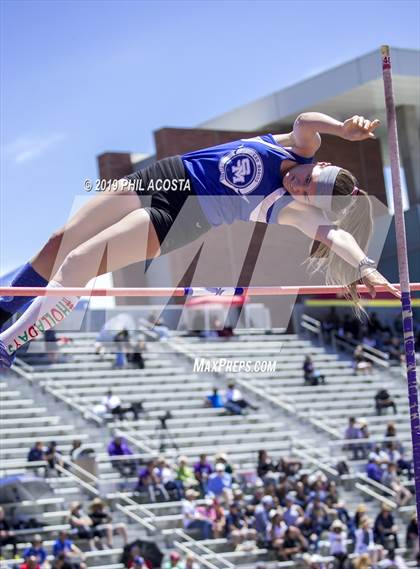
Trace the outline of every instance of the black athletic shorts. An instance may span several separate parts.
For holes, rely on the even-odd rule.
[[[133,188],[141,199],[142,205],[149,215],[159,240],[162,255],[193,241],[205,233],[212,227],[207,220],[199,205],[197,197],[193,190],[192,185],[180,156],[174,156],[160,160],[124,178],[133,183]]]

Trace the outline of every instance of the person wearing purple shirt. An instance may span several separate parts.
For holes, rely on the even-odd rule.
[[[116,435],[111,441],[108,446],[108,452],[109,456],[113,457],[120,456],[129,456],[134,454],[132,450],[129,446],[126,440],[120,435]],[[136,461],[132,460],[115,460],[112,463],[115,469],[119,471],[122,476],[130,476],[134,474],[136,469]]]
[[[377,457],[371,456],[368,463],[366,467],[366,473],[368,477],[379,483],[382,481],[383,473],[383,471],[376,458]]]
[[[113,440],[109,443],[108,448],[108,455],[112,456],[133,455],[134,453],[128,445],[127,441],[123,437],[119,436],[115,436]]]
[[[201,454],[198,461],[194,464],[194,474],[201,487],[203,494],[207,494],[207,481],[209,477],[213,472],[213,469],[210,463],[208,462],[206,454]]]
[[[360,427],[357,423],[355,417],[350,417],[347,428],[345,430],[344,435],[345,439],[358,439],[362,438],[362,433]],[[345,445],[344,449],[352,452],[353,458],[355,460],[357,460],[360,452],[361,458],[365,458],[365,454],[363,446],[364,445],[351,443],[353,444]]]

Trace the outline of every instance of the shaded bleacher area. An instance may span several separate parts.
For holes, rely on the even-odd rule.
[[[353,519],[359,504],[364,503],[367,516],[374,521],[381,508],[390,510],[398,525],[398,553],[406,557],[408,566],[416,567],[412,551],[406,550],[406,529],[414,512],[413,500],[401,507],[395,491],[365,475],[369,454],[385,442],[386,424],[394,421],[407,461],[412,458],[405,386],[401,377],[383,367],[375,367],[370,374],[356,376],[349,356],[301,335],[244,330],[227,339],[204,339],[173,332],[168,342],[149,341],[143,354],[145,369],[131,367],[116,368],[113,353],[95,353],[95,334],[85,333],[65,334],[73,341],[60,345],[58,360],[46,362],[42,342],[36,342],[33,350],[18,360],[13,370],[0,380],[1,408],[0,434],[2,441],[0,451],[2,479],[32,475],[46,483],[50,492],[40,499],[22,504],[4,504],[6,520],[33,513],[32,527],[15,528],[20,556],[35,534],[41,534],[49,554],[59,530],[73,531],[69,523],[69,506],[74,501],[81,502],[86,512],[92,499],[102,497],[112,513],[112,522],[126,524],[130,543],[137,539],[152,541],[166,554],[176,549],[183,559],[193,554],[198,568],[219,569],[229,568],[255,569],[259,563],[268,569],[276,567],[309,567],[316,554],[327,563],[334,563],[330,542],[330,527],[336,519],[342,520],[349,565],[359,556],[354,546],[357,527]],[[200,484],[186,476],[177,488],[166,481],[179,478],[179,456],[192,468],[203,453],[212,467],[223,464],[226,472],[232,471],[233,485],[218,497],[227,516],[232,501],[238,502],[247,526],[257,528],[257,537],[238,529],[236,536],[219,530],[212,538],[203,536],[201,528],[185,528],[185,491],[191,487],[199,492],[192,500],[195,510],[204,513],[207,483]],[[288,515],[286,495],[310,517],[314,498],[320,496],[326,517],[316,530],[318,537],[313,541],[298,517],[296,534],[287,538],[296,543],[297,551],[293,556],[282,543]],[[83,552],[87,567],[122,568],[123,544],[119,536],[114,537],[115,547],[91,550],[89,541],[73,534],[72,539]],[[276,361],[276,371],[194,372],[195,358],[247,360],[252,369],[257,361]],[[206,398],[216,386],[222,395],[231,382],[252,405],[239,414],[205,405]],[[100,404],[110,389],[125,405],[141,403],[144,410],[136,420],[129,414],[121,421],[116,415],[100,412]],[[353,447],[361,442],[346,439],[344,434],[350,415],[368,423],[369,438],[363,440],[365,454],[354,457]],[[49,466],[44,459],[28,463],[28,451],[37,441],[56,442],[61,462]],[[139,471],[162,455],[170,466],[163,490],[157,477],[152,484],[145,476],[139,486]],[[374,394],[385,385],[396,402],[398,413],[375,414]],[[304,385],[302,366],[305,355],[311,355],[316,369],[326,377],[326,385]],[[109,457],[108,445],[115,437],[121,437],[133,454]],[[73,440],[79,440],[87,456],[71,454]],[[279,512],[279,527],[270,532],[269,516]],[[258,465],[258,454],[262,449],[268,453],[266,463]],[[2,551],[4,558],[12,557],[12,544],[7,544]],[[412,492],[412,483],[404,473],[401,482]],[[4,566],[12,567],[14,563],[3,561]]]

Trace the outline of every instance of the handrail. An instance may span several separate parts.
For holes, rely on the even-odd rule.
[[[386,493],[393,497],[397,497],[397,492],[386,486],[362,473],[357,473],[356,477],[363,482],[371,485],[376,488],[382,492]]]
[[[358,490],[367,494],[393,509],[397,509],[398,505],[393,501],[383,496],[371,489],[369,487],[359,483],[356,483],[355,486]]]
[[[322,325],[320,321],[304,313],[301,318],[300,326],[306,330],[316,335],[321,345],[323,344]]]
[[[55,464],[55,469],[59,472],[72,479],[75,481],[89,492],[97,496],[100,494],[98,490],[88,483],[83,481],[77,476],[66,469],[62,467],[58,464]]]
[[[173,533],[177,534],[190,543],[191,543],[196,547],[203,550],[205,555],[218,556],[218,554],[210,549],[205,545],[199,541],[195,540],[180,528],[176,528]],[[229,561],[220,556],[218,560],[225,565],[225,567],[230,569],[235,567],[235,565]],[[215,568],[218,569],[220,568]]]
[[[343,346],[349,351],[353,352],[355,347],[361,344],[363,348],[362,353],[364,357],[374,363],[386,368],[390,367],[389,359],[389,355],[376,348],[371,347],[351,338],[347,338],[340,335],[337,331],[332,331],[332,341],[333,347],[336,347],[336,344],[339,343]]]
[[[318,460],[317,458],[313,457],[307,452],[301,449],[293,448],[293,453],[303,458],[314,465],[321,470],[327,472],[331,476],[335,478],[339,478],[339,472],[334,468]],[[296,443],[304,447],[304,449],[309,450],[306,444],[300,443]]]
[[[156,527],[151,524],[145,520],[144,520],[134,512],[133,513],[130,509],[129,511],[126,506],[116,503],[116,507],[126,515],[130,517],[139,523],[151,532],[156,532]]]
[[[197,559],[200,563],[202,565],[209,569],[221,569],[215,565],[211,562],[199,555],[195,554],[194,555],[196,561]],[[191,549],[183,543],[178,541],[174,541],[174,545],[178,548],[184,553],[187,554],[192,553]]]

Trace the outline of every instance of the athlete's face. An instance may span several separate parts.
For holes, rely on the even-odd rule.
[[[314,197],[316,194],[316,186],[321,170],[331,163],[319,162],[314,164],[308,164],[298,165],[293,167],[287,171],[283,178],[283,187],[292,195],[295,200],[308,205],[315,205],[314,201]]]

